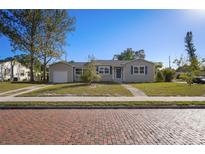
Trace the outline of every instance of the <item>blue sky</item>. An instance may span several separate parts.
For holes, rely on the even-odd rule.
[[[81,61],[87,61],[89,55],[94,55],[96,59],[112,59],[113,55],[121,52],[127,48],[133,48],[134,50],[145,49],[146,59],[157,62],[161,61],[166,66],[168,66],[168,58],[170,55],[172,60],[178,57],[182,54],[186,56],[184,45],[184,38],[187,31],[192,31],[194,36],[194,41],[197,51],[198,57],[205,57],[205,11],[183,10],[69,10],[70,16],[75,16],[77,20],[76,25],[76,31],[68,35],[67,44],[68,44],[65,48],[68,60]],[[0,59],[14,55],[11,51],[10,42],[4,37],[0,37]]]

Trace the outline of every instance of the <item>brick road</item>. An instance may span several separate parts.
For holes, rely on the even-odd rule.
[[[205,109],[128,109],[130,110],[122,109],[106,109],[98,110],[94,109],[88,110],[78,109],[56,110],[53,109],[49,110],[0,110],[0,144],[205,144]]]

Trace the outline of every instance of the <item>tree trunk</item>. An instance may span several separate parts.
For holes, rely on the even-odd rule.
[[[35,19],[36,13],[36,11],[32,12],[32,21],[31,25],[32,25],[31,29],[31,33],[30,35],[31,39],[30,44],[31,42],[30,47],[30,57],[31,55],[30,59],[31,57],[30,61],[31,59],[30,64],[30,82],[33,82],[34,80],[34,74],[33,70],[34,66],[34,55],[36,50],[35,49],[35,40],[34,38],[36,34],[34,33],[36,33],[36,29],[37,27]]]
[[[31,57],[30,61],[31,59],[30,64],[30,82],[33,82],[34,80],[33,65],[34,67],[33,63],[34,65],[34,56],[32,51],[31,53]]]
[[[14,69],[13,71],[14,67],[14,64],[12,59],[11,61],[11,72],[10,81],[13,81],[14,79]]]
[[[43,69],[43,81],[46,81],[46,64],[47,66],[46,62],[47,64],[46,60],[46,56],[44,56],[44,60]]]

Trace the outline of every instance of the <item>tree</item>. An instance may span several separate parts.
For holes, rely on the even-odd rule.
[[[196,53],[196,51],[193,41],[193,35],[191,31],[189,32],[187,32],[185,39],[185,50],[187,51],[189,64],[185,64],[179,67],[178,67],[177,71],[181,70],[182,71],[186,73],[182,73],[179,77],[180,78],[187,81],[187,82],[190,86],[193,82],[193,79],[195,75],[199,75],[200,70],[199,63]]]
[[[174,59],[173,63],[177,65],[178,68],[184,66],[186,62],[185,63],[185,59],[182,54],[178,60],[178,58]]]
[[[19,62],[26,67],[29,67],[30,65],[30,55],[26,54],[19,54],[21,55],[16,55],[15,54],[14,59]],[[34,59],[34,68],[33,68],[35,73],[38,74],[42,73],[41,72],[41,61],[38,59],[39,58],[35,56]]]
[[[143,49],[142,49],[138,51],[135,51],[131,49],[133,48],[128,48],[119,54],[114,55],[113,59],[116,60],[114,59],[119,60],[129,60],[140,59],[144,59],[145,57],[145,53]]]
[[[143,49],[140,50],[135,52],[135,59],[145,59],[145,53]]]
[[[193,42],[193,35],[191,31],[189,32],[187,32],[185,39],[185,49],[187,52],[189,57],[190,67],[194,70],[195,70],[199,69],[199,65],[196,53],[195,54],[196,50]]]
[[[34,81],[34,74],[33,70],[34,66],[34,58],[39,50],[38,46],[38,42],[39,38],[38,38],[41,28],[40,26],[42,22],[42,11],[40,10],[0,10],[0,29],[1,33],[2,33],[9,38],[14,51],[19,50],[29,54],[30,58],[30,81]]]
[[[114,58],[112,59],[123,60],[134,60],[135,58],[135,51],[131,49],[133,48],[127,48],[127,49],[120,53],[121,54],[114,55]]]
[[[156,63],[155,64],[155,68],[156,70],[160,70],[163,66],[162,62],[158,62]]]
[[[75,18],[71,18],[68,14],[68,11],[64,10],[43,10],[42,13],[42,17],[44,22],[42,23],[42,27],[41,29],[39,45],[40,45],[40,54],[39,54],[42,59],[43,67],[43,79],[45,82],[46,78],[46,72],[47,64],[54,58],[58,58],[64,53],[63,48],[64,44],[65,46],[65,41],[67,33],[67,32],[71,32],[74,31],[74,27],[73,26],[75,22]]]
[[[81,77],[83,81],[88,83],[90,84],[95,81],[99,81],[101,77],[101,76],[97,74],[96,69],[96,67],[94,58],[92,58],[89,62],[85,64],[85,68],[83,72],[83,75]]]

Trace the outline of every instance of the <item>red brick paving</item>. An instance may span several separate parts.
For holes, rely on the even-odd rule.
[[[128,110],[122,109],[116,110],[106,109],[98,110],[94,109],[90,110],[75,110],[68,109],[66,110],[0,110],[0,144],[205,144],[205,110],[203,109],[132,109]]]

